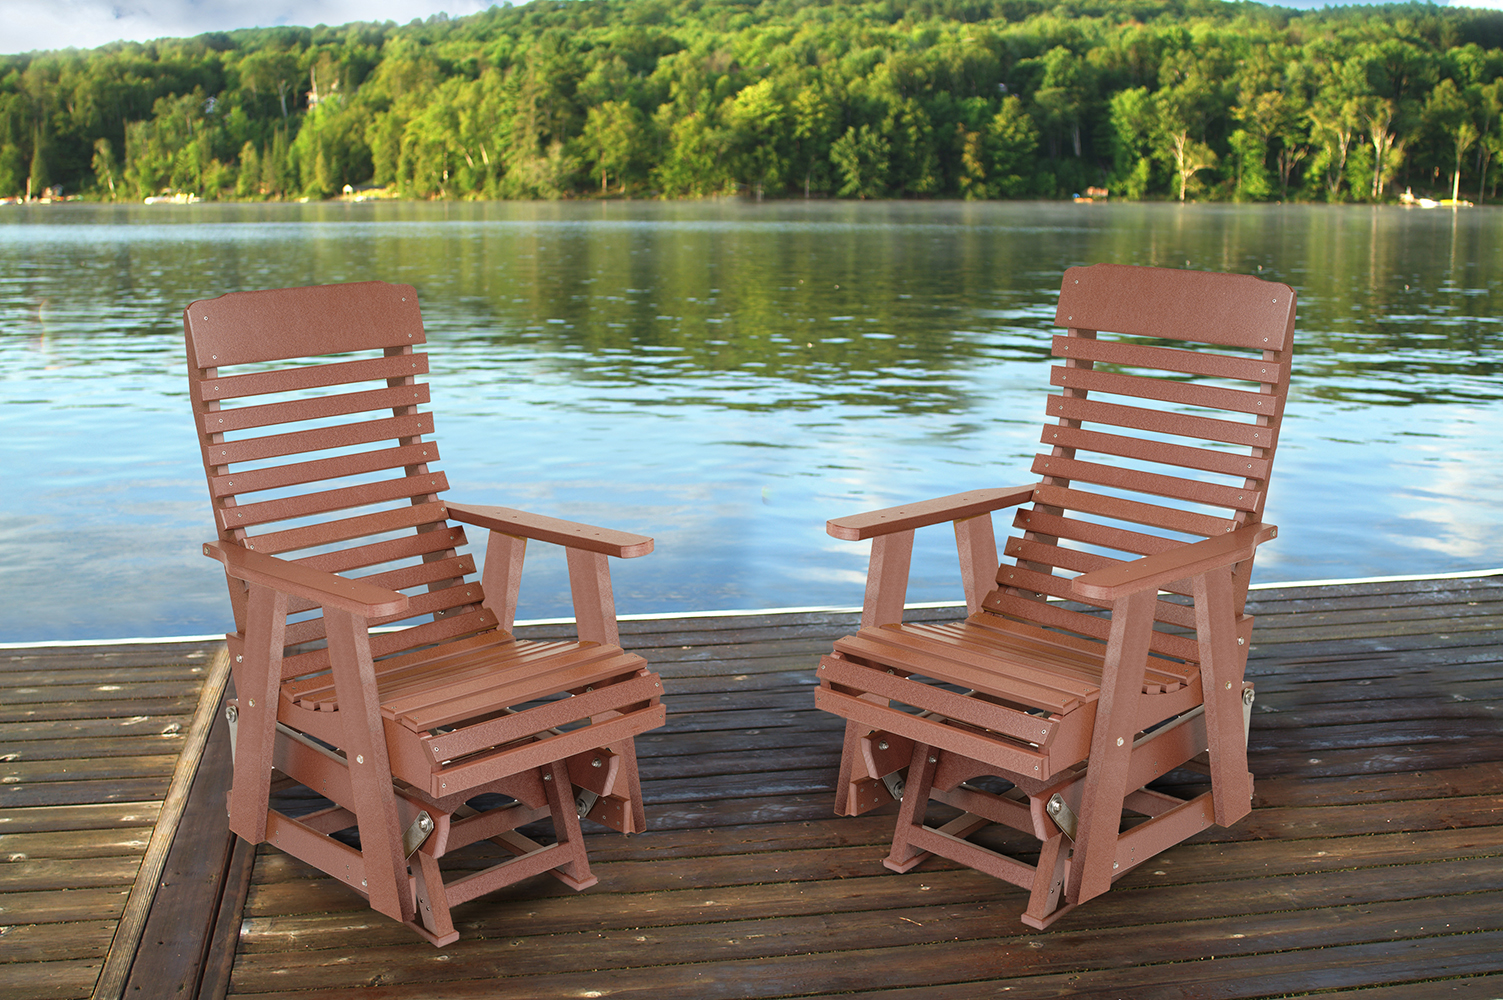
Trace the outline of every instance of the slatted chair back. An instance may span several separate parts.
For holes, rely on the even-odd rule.
[[[1284,287],[1245,276],[1208,283],[1184,272],[1099,264],[1066,271],[1055,322],[1066,331],[1054,337],[1050,383],[1061,391],[1047,398],[1048,418],[1031,471],[1042,477],[1031,506],[1017,509],[996,582],[982,606],[993,613],[1094,642],[1106,640],[1111,624],[1070,588],[1074,576],[1262,522],[1267,487],[1289,385],[1294,313],[1293,295]],[[1150,647],[1161,656],[1192,663],[1198,659],[1193,608],[1167,597],[1159,601],[1156,618],[1169,628],[1155,630]],[[1241,565],[1235,575],[1237,612],[1243,608],[1250,566]],[[1187,672],[1160,661],[1166,684],[1180,683]]]
[[[439,458],[432,414],[423,409],[429,401],[424,331],[413,287],[372,282],[355,285],[257,292],[197,302],[185,317],[191,394],[219,538],[253,550],[409,594],[409,608],[371,624],[398,628],[371,636],[372,655],[379,658],[497,628],[497,616],[486,608],[472,557],[455,552],[466,542],[463,527],[448,525],[441,495],[448,485],[443,473],[432,468]],[[284,679],[328,669],[322,614],[308,602],[291,600]],[[246,584],[229,579],[238,632],[246,625]],[[255,342],[233,334],[248,327],[268,332]]]

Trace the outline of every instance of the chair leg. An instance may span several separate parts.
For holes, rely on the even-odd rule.
[[[1134,738],[1137,730],[1136,710],[1149,648],[1157,593],[1147,591],[1129,595],[1113,605],[1110,634],[1085,782],[1074,857],[1067,884],[1067,899],[1075,905],[1108,891],[1112,882],[1115,854]]]
[[[634,741],[629,739],[617,744],[610,745],[608,749],[621,758],[620,771],[617,781],[625,784],[617,793],[625,796],[630,804],[629,814],[620,832],[627,834],[640,833],[645,830],[645,809],[642,797],[637,757]]]
[[[582,889],[594,884],[598,880],[591,873],[585,848],[582,829],[571,792],[571,785],[566,764],[562,761],[555,761],[546,767],[545,776],[552,776],[545,783],[549,809],[552,816],[557,843],[555,850],[566,858],[553,867],[552,873],[574,889]]]
[[[413,857],[412,871],[416,890],[416,920],[409,922],[409,926],[432,944],[441,947],[454,942],[459,936],[453,925],[448,898],[437,859],[420,849]]]
[[[365,872],[366,890],[373,908],[406,924],[414,920],[414,907],[401,840],[401,834],[365,619],[337,609],[324,609],[329,649],[340,713],[344,718],[345,745]]]
[[[912,843],[913,831],[923,828],[935,771],[937,754],[927,744],[915,743],[898,813],[891,852],[883,862],[886,867],[896,872],[907,872],[927,858],[931,852]]]
[[[281,678],[280,670],[287,610],[287,596],[262,586],[249,586],[246,637],[240,662],[234,671],[238,704],[233,777],[229,800],[229,828],[253,845],[266,839],[270,784],[276,743],[276,716]]]
[[[860,813],[851,801],[851,781],[856,761],[860,753],[859,742],[866,728],[853,721],[848,721],[845,730],[842,752],[836,784],[836,798],[834,810],[837,815],[856,815]]]
[[[1236,637],[1235,608],[1230,567],[1195,578],[1194,595],[1211,772],[1215,822],[1226,828],[1251,812],[1252,778],[1247,768],[1246,735],[1242,704],[1242,684],[1246,653],[1239,653]]]
[[[1042,843],[1034,883],[1031,889],[1029,904],[1021,919],[1024,924],[1042,930],[1075,908],[1073,904],[1065,903],[1065,884],[1069,866],[1071,851],[1066,845],[1067,839],[1063,833],[1059,833]]]

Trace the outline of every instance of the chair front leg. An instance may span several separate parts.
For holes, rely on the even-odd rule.
[[[414,919],[414,906],[402,841],[366,620],[358,615],[332,608],[325,608],[329,655],[344,733],[343,747],[349,771],[365,871],[365,886],[373,909],[408,923]]]
[[[288,598],[285,594],[261,585],[249,585],[245,635],[240,661],[234,668],[238,711],[233,780],[229,805],[229,828],[252,844],[266,840],[270,777],[273,765]]]
[[[1133,743],[1137,730],[1137,705],[1142,688],[1158,593],[1149,588],[1120,598],[1113,604],[1110,631],[1083,795],[1073,862],[1070,867],[1067,899],[1075,905],[1110,889]]]
[[[1239,649],[1232,572],[1229,566],[1194,578],[1193,589],[1211,772],[1215,823],[1226,828],[1251,812],[1252,784],[1247,764],[1246,731],[1242,706],[1242,683],[1246,653]]]

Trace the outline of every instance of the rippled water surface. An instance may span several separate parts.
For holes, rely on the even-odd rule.
[[[1293,284],[1300,294],[1295,381],[1267,511],[1282,537],[1260,551],[1256,579],[1274,581],[1456,571],[1503,566],[1499,432],[1503,432],[1502,213],[1486,208],[1456,213],[1361,207],[717,203],[190,206],[0,208],[0,641],[217,633],[231,621],[221,573],[197,548],[213,531],[186,398],[180,315],[187,302],[233,290],[380,278],[417,286],[429,334],[438,440],[455,499],[515,506],[655,535],[656,553],[614,565],[621,613],[859,604],[867,547],[826,537],[825,518],[978,486],[1024,483],[1044,405],[1054,300],[1064,267],[1101,260],[1253,273]],[[953,547],[943,529],[920,535],[910,601],[959,599]],[[522,617],[569,614],[561,557],[530,551]]]

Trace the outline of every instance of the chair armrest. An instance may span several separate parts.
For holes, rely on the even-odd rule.
[[[332,607],[369,618],[392,615],[407,609],[409,600],[406,595],[374,584],[343,578],[334,574],[314,569],[221,540],[207,543],[203,547],[204,554],[221,562],[229,575],[237,579],[311,601],[322,607]]]
[[[980,489],[914,503],[833,519],[827,522],[827,533],[834,537],[849,540],[861,540],[935,524],[967,518],[1027,502],[1032,499],[1035,485],[1019,487]]]
[[[458,504],[449,502],[447,506],[449,514],[455,520],[511,535],[622,558],[632,558],[648,554],[653,550],[654,542],[650,537],[568,521],[499,506]]]
[[[1172,582],[1200,575],[1214,569],[1234,564],[1252,556],[1257,546],[1277,535],[1276,525],[1258,524],[1182,546],[1168,551],[1142,557],[1123,564],[1083,574],[1073,580],[1073,590],[1081,596],[1099,601],[1110,602],[1127,595],[1151,589],[1155,591]]]

